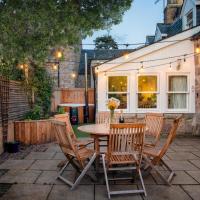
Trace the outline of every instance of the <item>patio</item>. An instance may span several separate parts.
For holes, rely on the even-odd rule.
[[[52,143],[50,144],[33,146],[27,151],[16,154],[11,156],[1,155],[0,174],[0,191],[1,199],[7,200],[12,199],[28,200],[30,199],[39,200],[68,199],[72,200],[75,199],[100,200],[107,199],[106,187],[104,181],[104,176],[99,177],[96,183],[91,182],[87,177],[84,177],[79,186],[74,191],[70,191],[69,187],[59,180],[55,180],[59,168],[56,166],[65,158],[57,144]],[[146,199],[151,199],[155,200],[160,199],[178,199],[185,200],[192,199],[196,200],[199,199],[200,193],[200,138],[190,137],[186,138],[177,137],[173,143],[167,153],[166,159],[168,164],[176,171],[177,176],[173,179],[171,187],[166,186],[158,177],[156,174],[152,173],[150,176],[144,177],[144,180],[148,195]],[[136,195],[127,195],[123,196],[113,196],[112,199],[145,199],[144,196]],[[113,182],[113,188],[120,188],[120,184],[126,185],[127,188],[134,187],[137,187],[137,180],[132,187],[130,181],[125,181],[117,183]],[[75,174],[71,167],[64,172],[66,176],[74,178]]]

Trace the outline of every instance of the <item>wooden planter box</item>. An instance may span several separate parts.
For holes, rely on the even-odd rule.
[[[56,140],[52,127],[51,120],[32,120],[28,121],[15,121],[14,124],[15,136],[15,140],[27,145],[34,144],[42,144],[55,141]]]

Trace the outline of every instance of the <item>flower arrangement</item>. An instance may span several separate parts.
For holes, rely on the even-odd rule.
[[[117,99],[113,97],[111,97],[111,98],[107,100],[107,106],[109,110],[114,110],[118,108],[120,104],[120,101]]]
[[[111,98],[107,100],[107,106],[110,111],[111,119],[111,124],[113,122],[114,112],[114,110],[118,108],[120,104],[120,101],[118,99],[111,97]]]

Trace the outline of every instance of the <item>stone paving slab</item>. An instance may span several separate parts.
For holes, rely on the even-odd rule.
[[[2,198],[1,196],[1,200],[46,200],[47,197],[51,189],[51,186],[44,185],[26,184],[15,184],[15,186],[14,184]]]
[[[59,146],[55,144],[54,144],[48,148],[45,152],[52,152],[50,153],[55,152],[60,152],[61,153],[62,152]]]
[[[183,186],[183,189],[191,196],[193,200],[199,200],[200,198],[200,185],[190,185],[186,186]]]
[[[144,199],[153,200],[191,200],[190,196],[185,192],[184,191],[180,186],[174,186],[174,185],[170,187],[165,185],[147,185],[146,188],[148,197]]]
[[[188,146],[190,145],[186,146],[180,146],[176,145],[176,146],[171,147],[171,149],[177,152],[190,152],[199,151],[198,147],[197,149],[196,146]]]
[[[58,170],[60,169],[56,166],[63,160],[36,160],[30,168],[30,169],[39,170]]]
[[[194,151],[196,152],[191,152],[198,157],[199,160],[200,156],[200,151]]]
[[[55,159],[62,160],[66,160],[66,158],[64,154],[62,153],[55,153],[54,157],[52,158]]]
[[[52,159],[55,154],[54,152],[31,152],[28,156],[27,155],[25,159],[32,160],[41,160],[48,159]]]
[[[196,166],[196,167],[200,168],[200,160],[190,160],[190,162]]]
[[[35,170],[11,170],[7,172],[7,173],[0,177],[0,183],[34,183],[37,178],[41,173],[41,171]]]
[[[79,187],[78,188],[74,190],[70,190],[68,186],[66,185],[54,185],[50,194],[48,198],[48,200],[94,200],[94,185],[79,185]]]
[[[107,194],[106,185],[95,185],[95,200],[107,200],[108,198]],[[142,197],[138,194],[131,194],[127,195],[115,195],[111,196],[112,199],[120,200],[124,199],[122,200],[142,200]],[[111,190],[124,190],[137,189],[137,186],[135,185],[112,185]]]
[[[198,171],[186,171],[187,173],[197,181],[200,183],[200,170]]]
[[[58,179],[56,179],[58,175],[58,172],[56,171],[43,171],[39,177],[36,182],[36,184],[46,184],[51,185],[55,184],[57,185],[61,185],[65,184],[64,182]],[[64,171],[63,173],[63,177],[66,177],[68,180],[73,181],[74,181],[75,177],[75,173],[77,172],[74,171]]]
[[[183,171],[175,171],[176,176],[174,176],[171,183],[175,185],[181,184],[182,185],[189,185],[198,184],[198,182],[193,178],[185,172]],[[163,180],[155,173],[157,172],[152,172],[152,174],[154,178],[155,179],[157,184],[165,184]],[[165,171],[160,172],[166,177],[169,176],[169,172]]]
[[[0,169],[19,169],[23,170],[27,169],[31,166],[34,161],[35,160],[6,160],[5,162],[0,165]]]
[[[167,157],[168,155],[169,159],[174,160],[186,160],[195,159],[199,159],[199,157],[194,155],[193,153],[189,152],[176,152],[174,153],[167,153]]]
[[[198,168],[188,161],[180,161],[170,160],[166,160],[166,162],[172,169],[173,170],[199,170]]]

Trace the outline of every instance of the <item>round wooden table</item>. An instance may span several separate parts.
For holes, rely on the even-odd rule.
[[[78,130],[86,133],[90,134],[91,137],[94,138],[94,145],[95,151],[97,155],[96,164],[95,163],[96,167],[97,172],[99,167],[99,162],[100,158],[99,160],[100,150],[100,138],[103,137],[109,136],[109,124],[92,124],[90,125],[85,125],[78,127]]]
[[[90,134],[93,139],[94,137],[95,150],[98,155],[100,154],[100,149],[99,142],[101,137],[104,137],[109,135],[109,124],[92,124],[90,125],[85,125],[78,127],[78,130],[86,133]]]

